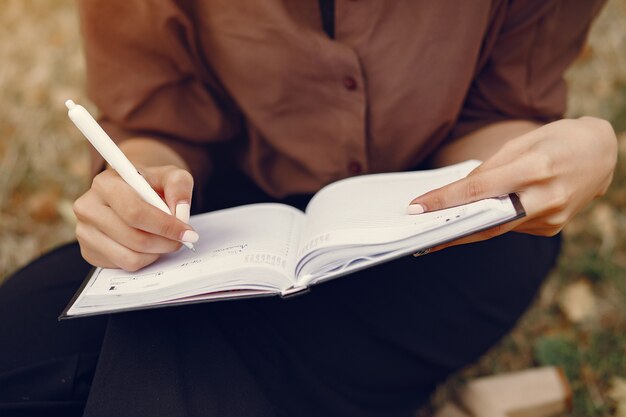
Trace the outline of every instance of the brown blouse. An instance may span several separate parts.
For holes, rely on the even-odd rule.
[[[565,108],[566,88],[561,75],[580,50],[592,19],[603,0],[388,0],[335,0],[334,40],[323,30],[318,0],[79,0],[87,63],[88,93],[100,110],[104,128],[118,141],[133,136],[157,136],[178,150],[190,163],[195,176],[209,176],[208,165],[197,156],[207,153],[218,159],[223,148],[231,149],[233,161],[267,192],[275,196],[315,191],[331,181],[362,173],[406,170],[426,159],[440,144],[493,122],[508,119],[552,120],[561,116]]]

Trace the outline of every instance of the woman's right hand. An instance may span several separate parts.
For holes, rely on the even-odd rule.
[[[77,218],[76,234],[84,259],[94,266],[113,268],[121,268],[128,271],[135,271],[154,262],[160,255],[177,251],[181,246],[181,241],[193,243],[198,240],[198,235],[188,224],[193,185],[193,177],[189,172],[176,166],[163,166],[140,168],[142,174],[150,184],[162,197],[174,215],[169,215],[146,202],[112,169],[108,169],[95,176],[91,188],[74,202],[74,212]]]

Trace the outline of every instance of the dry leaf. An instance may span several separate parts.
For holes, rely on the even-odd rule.
[[[59,214],[57,208],[60,196],[59,190],[55,189],[50,189],[48,190],[43,190],[29,197],[26,203],[26,208],[27,212],[31,218],[40,223],[49,222],[57,219]]]
[[[58,202],[57,209],[59,213],[65,222],[72,226],[76,225],[77,221],[76,217],[73,211],[73,202],[67,198],[63,198]]]
[[[76,158],[68,164],[67,168],[69,172],[77,177],[87,178],[89,176],[91,169],[91,163],[89,158],[85,153],[84,157]]]
[[[617,417],[626,417],[626,380],[622,378],[618,377],[613,377],[610,384],[610,388],[607,394],[610,398],[616,402],[616,411],[614,415]]]
[[[583,46],[576,59],[576,64],[581,64],[588,61],[593,57],[594,53],[593,48],[589,43],[590,42],[586,42]]]
[[[618,135],[618,145],[619,153],[622,155],[626,155],[626,132],[623,132]]]
[[[565,287],[559,300],[559,306],[567,318],[574,323],[578,323],[594,316],[596,311],[596,300],[589,283],[586,279],[581,279]]]
[[[607,203],[599,203],[594,209],[592,213],[592,221],[595,227],[601,235],[602,243],[599,251],[605,254],[611,252],[615,246],[618,227],[614,210]]]

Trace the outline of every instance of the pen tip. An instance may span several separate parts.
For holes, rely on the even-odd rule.
[[[197,252],[196,251],[193,244],[189,242],[182,242],[181,240],[182,245],[191,250],[195,252]]]
[[[67,100],[66,99],[65,104],[68,109],[69,110],[73,109],[76,105],[73,101],[74,100]]]

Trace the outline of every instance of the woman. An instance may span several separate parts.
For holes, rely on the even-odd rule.
[[[85,415],[194,415],[228,416],[322,415],[409,416],[448,375],[476,359],[507,332],[528,305],[557,257],[560,231],[567,221],[609,186],[616,161],[616,139],[610,124],[595,118],[560,120],[565,108],[565,86],[561,76],[578,53],[602,1],[368,2],[329,0],[242,2],[213,0],[136,2],[85,0],[79,3],[86,49],[89,94],[100,110],[102,123],[177,215],[170,217],[145,203],[95,156],[93,185],[75,204],[78,243],[53,252],[17,273],[0,289],[1,335],[11,335],[0,353],[0,410]],[[303,208],[311,194],[327,183],[361,173],[409,170],[447,165],[470,158],[485,162],[467,178],[412,200],[411,213],[429,211],[516,191],[528,213],[525,218],[435,249],[427,256],[397,260],[315,288],[309,295],[288,300],[260,299],[156,310],[56,323],[55,319],[92,265],[136,270],[200,237],[187,224],[190,208],[202,211],[261,201],[281,201]]]

